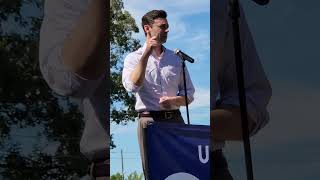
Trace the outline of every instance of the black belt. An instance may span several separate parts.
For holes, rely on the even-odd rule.
[[[160,119],[173,119],[178,117],[182,115],[181,114],[180,110],[171,110],[167,111],[149,111],[139,112],[139,118],[144,117],[150,117]]]

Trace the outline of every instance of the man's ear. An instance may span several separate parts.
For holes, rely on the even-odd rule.
[[[145,32],[147,33],[149,31],[151,27],[148,25],[144,25],[144,27],[143,27]]]

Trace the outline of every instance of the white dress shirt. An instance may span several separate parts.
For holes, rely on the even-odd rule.
[[[215,109],[217,104],[220,106],[234,106],[239,107],[239,101],[237,81],[232,33],[232,23],[228,11],[228,0],[223,0],[221,1],[215,1],[213,11],[214,15],[213,19],[214,35],[213,37],[214,41],[214,77],[212,78],[213,84],[211,90],[211,110]],[[269,120],[269,116],[266,108],[272,93],[271,87],[259,59],[252,36],[245,18],[244,12],[240,8],[240,31],[242,51],[246,97],[248,116],[254,120],[256,124],[253,131],[252,135],[266,125]],[[214,149],[220,149],[224,146],[224,142],[216,142],[214,145]]]
[[[44,78],[52,90],[61,95],[73,97],[79,104],[79,107],[84,116],[85,125],[80,143],[80,150],[90,160],[105,158],[109,153],[109,116],[107,106],[107,90],[106,73],[96,80],[89,80],[71,72],[63,63],[62,58],[62,50],[64,41],[81,15],[85,12],[89,2],[88,0],[46,0],[44,8],[44,17],[41,28],[40,35],[40,45],[39,54],[40,68]]]
[[[138,87],[139,86],[134,85],[130,78],[132,72],[138,63],[146,48],[146,42],[143,47],[139,48],[138,50],[127,55],[124,61],[124,66],[122,76],[122,81],[124,88],[129,92],[134,92],[136,99],[135,109],[139,112],[146,111],[153,111],[168,110],[163,107],[159,104],[159,101],[162,96],[184,96],[185,92],[184,88],[182,66],[180,58],[176,55],[170,50],[165,48],[160,58],[159,58],[153,53],[149,56],[146,69],[145,78],[143,82],[142,86]],[[189,102],[192,102],[194,98],[193,97],[195,90],[190,78],[187,68],[186,69],[186,83],[187,95]],[[172,106],[170,110],[178,109],[180,108],[176,106]]]

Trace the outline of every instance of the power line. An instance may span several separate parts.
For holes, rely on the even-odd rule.
[[[132,158],[127,158],[123,157],[125,158],[118,157],[114,157],[109,159],[121,159],[119,160],[123,159],[128,160],[128,159],[133,160],[142,159],[140,157]]]
[[[129,154],[140,154],[140,152],[124,152],[122,153]],[[121,150],[120,152],[118,151],[113,151],[109,153],[114,154],[121,153]]]

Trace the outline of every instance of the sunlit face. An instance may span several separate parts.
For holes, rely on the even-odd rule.
[[[169,30],[169,25],[167,19],[163,18],[158,18],[156,19],[155,19],[153,24],[151,25],[149,31],[150,29],[151,36],[157,36],[157,40],[162,44],[166,42]]]

